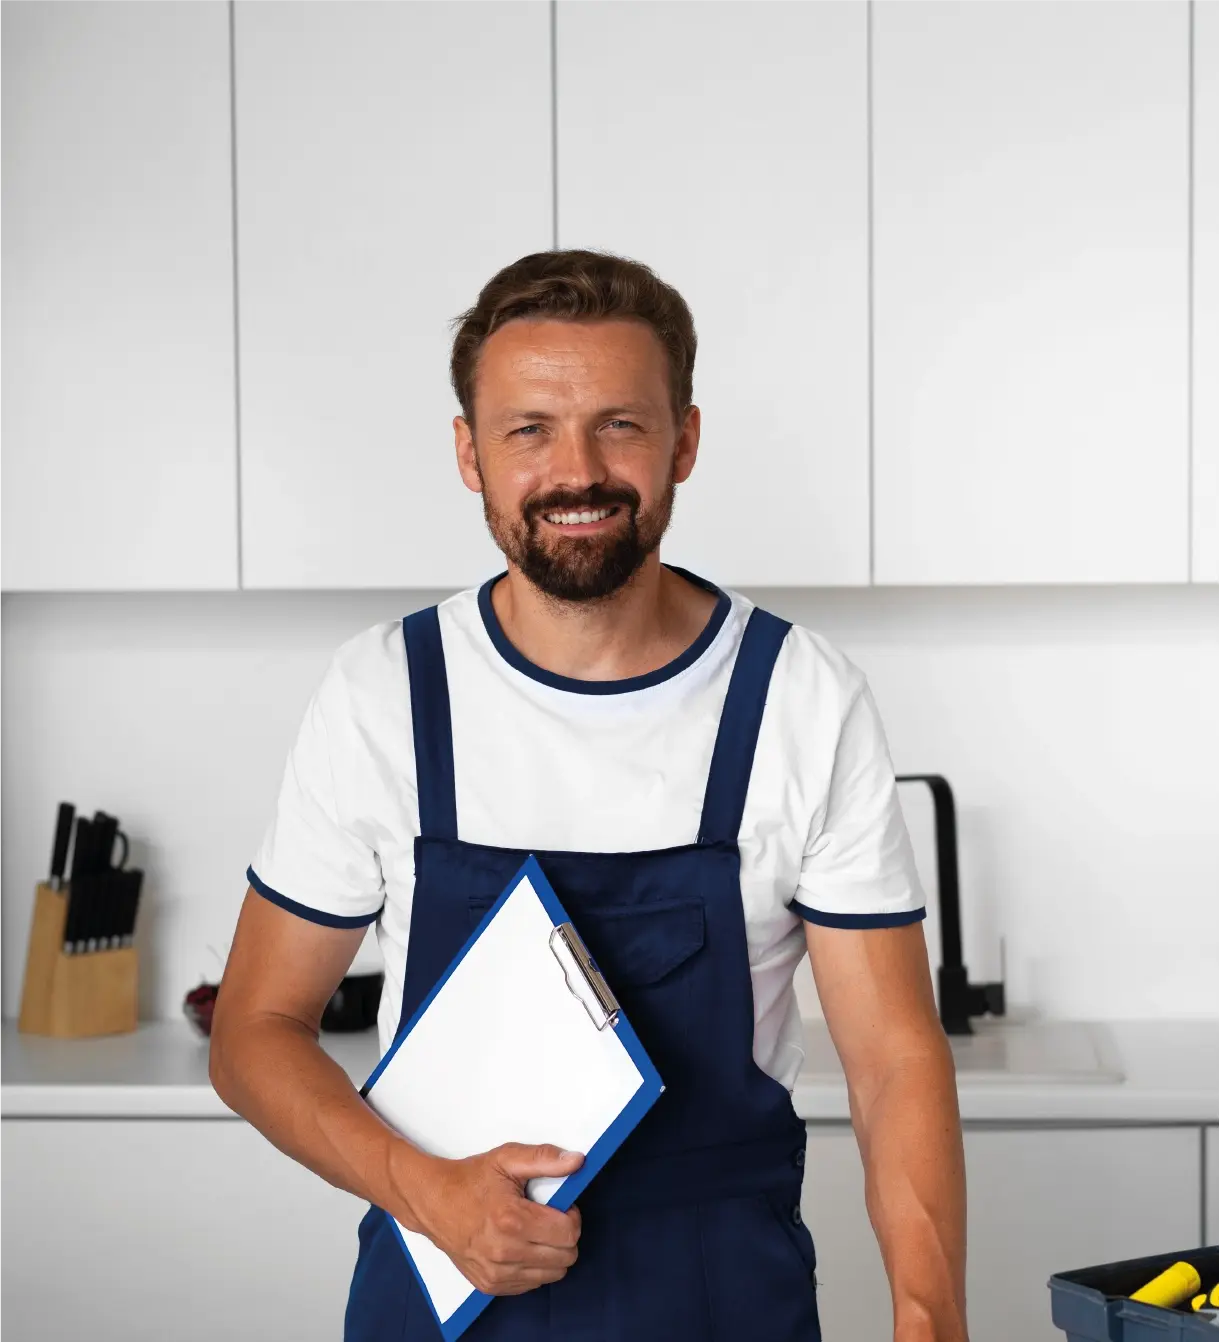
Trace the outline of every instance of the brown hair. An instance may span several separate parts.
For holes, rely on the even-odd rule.
[[[475,305],[454,320],[455,332],[450,361],[451,381],[465,419],[473,427],[474,382],[481,346],[499,327],[516,318],[548,318],[565,320],[636,319],[651,326],[665,349],[669,364],[671,397],[676,421],[691,404],[696,335],[691,313],[683,297],[644,264],[609,253],[585,250],[557,250],[527,255],[503,268],[483,286]]]

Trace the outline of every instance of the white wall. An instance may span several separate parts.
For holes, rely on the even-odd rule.
[[[1010,1001],[1062,1017],[1212,1016],[1217,1004],[1218,817],[1217,588],[1209,587],[844,590],[750,592],[761,604],[826,633],[867,672],[881,707],[899,772],[943,772],[954,786],[959,811],[966,959],[975,981],[999,971],[998,936],[1005,935]],[[335,645],[362,627],[429,603],[436,593],[357,592],[152,595],[4,595],[2,602],[2,1011],[16,1015],[34,884],[47,873],[57,801],[118,814],[133,840],[132,863],[147,870],[140,928],[143,1015],[174,1015],[186,990],[221,967],[207,946],[224,953],[245,887],[244,874],[274,804],[283,762],[303,708]],[[907,815],[924,854],[927,805],[913,793]],[[802,1004],[817,1010],[806,981]]]

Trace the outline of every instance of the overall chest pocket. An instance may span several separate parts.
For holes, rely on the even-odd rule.
[[[649,1055],[668,1084],[676,1067],[681,1072],[691,1025],[694,979],[700,968],[705,940],[704,904],[698,899],[651,901],[629,906],[569,910],[572,922]],[[472,921],[480,919],[494,900],[471,898]]]

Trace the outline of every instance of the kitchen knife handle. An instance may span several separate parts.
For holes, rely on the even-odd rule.
[[[62,950],[65,955],[73,955],[75,948],[75,926],[77,911],[75,892],[71,884],[66,888],[67,898],[67,904],[62,939]]]
[[[79,874],[75,873],[70,883],[68,904],[64,935],[66,954],[78,954],[83,952],[89,897],[88,885],[89,877],[83,873]]]
[[[113,929],[117,889],[113,873],[108,869],[98,873],[95,877],[94,917],[92,930],[93,944],[91,949],[104,950],[109,948]]]
[[[93,853],[95,846],[96,831],[94,823],[83,816],[78,816],[76,821],[75,840],[73,847],[70,883],[74,883],[77,877],[94,869]]]
[[[52,889],[58,891],[62,888],[67,862],[68,851],[71,840],[75,809],[71,803],[61,802],[58,809],[50,874],[50,884]]]
[[[73,848],[66,939],[71,945],[71,953],[78,954],[86,950],[91,907],[90,875],[96,870],[96,849],[99,825],[83,816],[77,816],[74,847]]]
[[[127,934],[124,940],[124,944],[130,946],[134,941],[134,933],[138,912],[144,872],[138,869],[130,873],[129,880],[130,900],[127,921]]]
[[[116,818],[99,811],[94,816],[94,824],[96,831],[96,839],[93,870],[104,872],[111,869],[113,852],[119,822]]]
[[[135,924],[143,875],[143,871],[139,869],[123,870],[121,876],[123,893],[122,914],[119,924],[120,936],[119,946],[130,946],[133,942]]]
[[[141,874],[115,868],[107,877],[111,891],[107,944],[111,947],[119,948],[127,944],[134,920],[134,891],[138,890],[138,886]]]
[[[84,895],[82,902],[82,924],[80,934],[83,952],[87,953],[98,949],[98,936],[99,914],[102,902],[102,893],[100,889],[101,879],[95,872],[88,872],[85,878]]]

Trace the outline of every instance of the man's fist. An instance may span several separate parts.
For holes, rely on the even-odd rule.
[[[506,1143],[488,1152],[459,1160],[440,1160],[435,1167],[436,1177],[417,1200],[422,1231],[453,1260],[458,1269],[480,1292],[496,1295],[516,1295],[561,1278],[576,1260],[581,1218],[576,1206],[564,1213],[531,1201],[524,1192],[526,1181],[539,1176],[566,1176],[582,1166],[584,1155],[565,1152],[555,1146]]]

